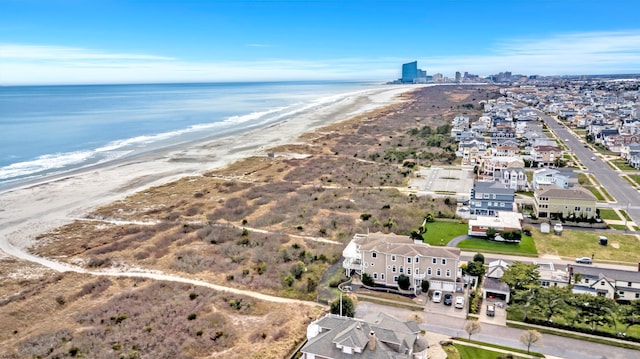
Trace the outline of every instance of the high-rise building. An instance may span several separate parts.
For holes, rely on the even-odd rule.
[[[458,70],[455,74],[455,81],[459,83],[460,81],[461,83],[461,74]]]
[[[404,83],[413,83],[414,81],[418,76],[417,60],[412,62],[408,63],[402,65],[402,75],[401,82]]]

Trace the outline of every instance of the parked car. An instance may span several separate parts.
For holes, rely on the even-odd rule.
[[[596,160],[596,157],[591,157],[591,160],[594,161]]]
[[[488,305],[487,307],[487,311],[486,313],[488,317],[494,317],[495,315],[495,309],[493,305]]]
[[[443,301],[445,305],[451,306],[453,303],[453,295],[450,293],[448,293],[444,295],[444,297]]]
[[[579,257],[581,258],[576,258],[576,263],[588,264],[592,264],[592,259],[589,257]]]
[[[434,291],[432,298],[432,300],[434,303],[438,303],[441,302],[442,298],[442,292],[440,291]]]
[[[455,308],[460,308],[460,309],[464,308],[464,297],[460,296],[457,296],[455,302]]]

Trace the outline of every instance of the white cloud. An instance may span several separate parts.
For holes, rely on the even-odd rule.
[[[548,75],[569,74],[630,73],[640,73],[640,31],[607,32],[595,32],[563,34],[543,39],[522,38],[512,39],[500,42],[493,46],[489,55],[481,56],[437,57],[425,58],[420,60],[426,67],[430,67],[442,72],[452,73],[456,71],[468,71],[486,75],[502,71],[509,70],[520,73]]]
[[[316,61],[287,59],[259,59],[254,61],[232,62],[215,61],[199,62],[190,62],[169,57],[145,54],[113,53],[90,49],[56,46],[41,46],[0,43],[0,85],[25,84],[112,83],[238,81],[349,79],[358,80],[391,80],[399,77],[401,63],[408,59],[390,58],[346,58]],[[563,34],[541,39],[529,38],[508,39],[489,45],[490,52],[484,55],[446,56],[418,58],[419,66],[431,74],[439,72],[451,77],[456,71],[467,71],[481,75],[486,75],[504,71],[511,71],[515,73],[549,75],[568,74],[623,73],[640,73],[640,30],[628,31]],[[263,44],[247,44],[247,46],[270,46]]]

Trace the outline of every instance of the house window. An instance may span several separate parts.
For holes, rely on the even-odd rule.
[[[591,212],[592,208],[590,207],[588,207],[584,210],[587,212]]]
[[[435,258],[432,258],[432,263],[435,264],[437,263],[437,258],[433,257]]]
[[[446,277],[450,277],[451,275],[451,271],[452,270],[448,269],[446,271]]]
[[[378,274],[379,273],[375,272],[373,274],[373,279],[378,279]]]
[[[619,291],[619,295],[622,296],[624,296],[625,292],[623,291]]]
[[[446,258],[442,258],[442,263],[441,261],[442,265],[446,265]]]
[[[605,281],[601,281],[600,284],[600,285],[604,286],[605,285]]]
[[[393,278],[393,282],[397,282],[398,278],[398,276],[394,276]]]
[[[417,269],[416,267],[415,272],[416,275],[419,274],[420,271],[418,267]]]
[[[496,199],[496,195],[495,192],[492,196],[493,199]]]
[[[382,273],[380,275],[381,280],[384,280],[385,279],[385,275],[386,274]]]
[[[415,258],[415,263],[419,263],[419,258],[417,255]]]
[[[628,282],[627,286],[630,287],[632,287],[632,282]]]
[[[395,261],[396,260],[396,256],[394,255],[392,255],[391,258],[392,261]]]
[[[407,274],[410,275],[411,275],[411,268],[407,268]]]
[[[437,276],[441,276],[441,269],[439,268],[437,268],[436,274]]]
[[[430,268],[427,268],[427,275],[432,275],[432,268],[428,267]]]
[[[411,257],[407,257],[407,263],[411,263],[411,259],[413,259]]]
[[[547,281],[542,281],[541,284],[542,287],[547,287],[549,286],[549,282]]]
[[[574,211],[580,211],[580,207],[576,207],[575,206]]]
[[[403,266],[400,266],[399,269],[399,273],[404,273],[404,269]]]
[[[504,201],[503,203],[502,201],[500,204],[500,207],[504,207],[505,205]]]
[[[588,284],[589,283],[589,279],[587,278],[584,279],[585,284]]]
[[[640,293],[635,293],[635,298],[640,298]]]
[[[374,266],[374,262],[372,262],[369,264],[373,267]]]
[[[373,257],[371,258],[376,258],[377,257],[377,253],[376,252],[372,252],[371,256]]]
[[[392,272],[395,273],[396,271],[396,267],[394,264],[392,267]]]

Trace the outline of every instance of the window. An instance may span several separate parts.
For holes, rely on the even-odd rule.
[[[447,276],[445,277],[450,277],[451,275],[451,270],[449,269],[447,269],[445,275]]]
[[[640,298],[640,293],[635,293],[635,298]]]
[[[396,256],[394,255],[392,255],[391,258],[392,261],[395,261],[396,260]]]
[[[580,211],[580,207],[576,207],[578,206],[574,207],[574,211]]]
[[[483,197],[485,199],[489,199],[489,194],[484,194]]]
[[[407,274],[410,275],[411,273],[411,268],[407,268]]]
[[[505,205],[504,201],[503,203],[502,201],[500,204],[500,207],[504,207]]]
[[[427,269],[427,275],[432,275],[432,268],[430,267],[428,268]]]
[[[441,260],[442,265],[446,265],[446,258],[442,258],[442,262]]]
[[[419,274],[420,271],[418,267],[417,269],[416,267],[415,272],[416,275]]]
[[[373,267],[374,266],[374,262],[372,262],[369,264]]]
[[[589,283],[589,279],[587,278],[584,279],[585,284],[588,284]]]
[[[405,267],[401,266],[399,268],[399,273],[404,273],[404,268]]]
[[[495,199],[497,198],[495,192],[493,195],[492,193],[492,198]]]
[[[625,292],[623,291],[619,291],[619,295],[622,296],[624,296]]]
[[[541,284],[542,287],[547,287],[549,286],[549,282],[547,281],[542,281]]]
[[[373,274],[373,279],[378,279],[378,274],[379,273],[375,272]]]
[[[380,275],[381,280],[384,280],[385,279],[385,275],[386,274],[382,273]]]
[[[591,212],[592,208],[590,207],[588,207],[584,210],[586,210],[586,212]]]
[[[435,258],[432,258],[432,263],[435,264],[437,263],[437,258],[433,257]]]
[[[441,276],[441,269],[439,268],[437,268],[436,274],[437,276]]]
[[[600,284],[600,285],[604,286],[605,285],[605,281],[601,281]]]
[[[630,287],[632,287],[632,282],[628,282],[627,286]]]
[[[412,258],[411,257],[407,257],[407,263],[411,263]]]
[[[396,267],[394,264],[392,267],[392,272],[395,273],[396,271]]]
[[[417,255],[415,258],[415,263],[419,263],[419,258]]]
[[[394,276],[393,278],[393,282],[397,282],[398,278],[398,276]]]
[[[373,257],[371,258],[376,258],[377,257],[377,253],[376,252],[372,252],[371,256]]]

